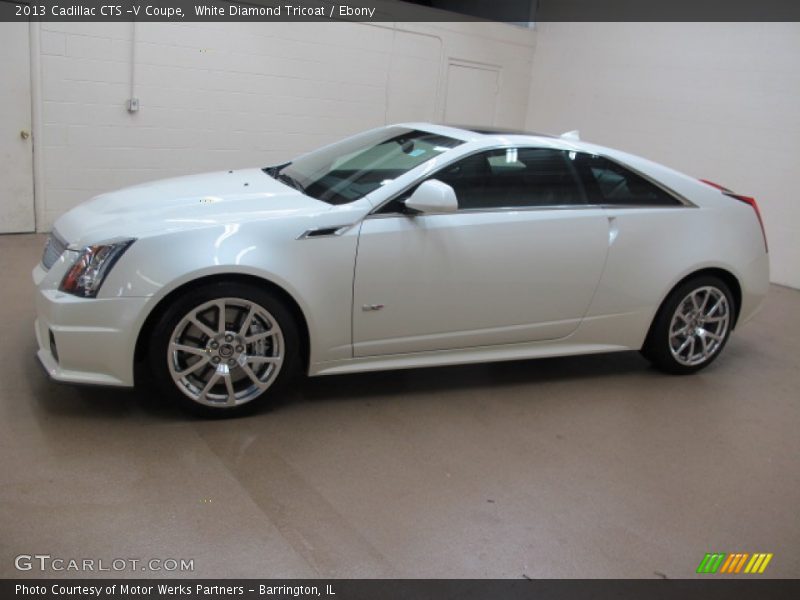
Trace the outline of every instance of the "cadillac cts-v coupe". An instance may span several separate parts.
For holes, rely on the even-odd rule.
[[[678,374],[695,372],[718,358],[732,330],[754,315],[768,289],[768,246],[755,200],[632,155],[580,141],[574,133],[556,137],[415,123],[376,128],[275,166],[188,176],[140,185],[95,197],[58,218],[33,275],[36,285],[38,357],[51,377],[59,381],[132,386],[135,372],[149,374],[162,391],[187,406],[209,414],[232,414],[266,400],[301,370],[310,376],[640,349],[659,369]]]

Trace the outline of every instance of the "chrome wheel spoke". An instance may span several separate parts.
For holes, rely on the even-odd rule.
[[[185,377],[195,372],[201,368],[209,364],[208,358],[204,357],[182,371],[181,371],[176,374],[180,377]]]
[[[221,375],[220,375],[219,371],[215,371],[211,376],[203,389],[200,394],[200,398],[207,398],[208,394],[217,382]]]
[[[252,322],[253,318],[255,315],[255,308],[251,306],[245,319],[242,324],[242,325],[239,329],[239,335],[246,338],[246,335]]]
[[[725,302],[725,297],[723,296],[717,301],[707,313],[705,313],[707,317],[710,317],[714,315],[718,309],[722,306],[723,302]]]
[[[219,334],[224,333],[226,329],[226,304],[224,300],[219,300],[214,303],[218,311],[217,332]]]
[[[227,391],[227,399],[225,404],[228,406],[232,406],[236,404],[236,393],[233,384],[231,373],[227,372],[224,377],[226,387]]]
[[[245,373],[255,385],[262,389],[266,388],[266,384],[258,378],[258,377],[249,365],[246,363],[240,366]]]
[[[189,320],[190,322],[209,338],[213,338],[216,334],[216,332],[206,325],[199,320],[196,316],[192,316]]]
[[[171,345],[171,348],[176,351],[183,352],[204,357],[207,355],[205,349],[178,343],[173,342]]]
[[[699,308],[700,312],[703,313],[708,303],[709,299],[711,295],[709,291],[707,291],[705,295],[702,303]]]
[[[675,352],[675,353],[679,355],[689,346],[690,342],[692,342],[693,338],[691,337],[687,337],[686,339]]]
[[[282,362],[282,357],[278,356],[269,357],[257,356],[253,356],[251,357],[247,357],[246,361],[248,363],[265,364],[263,363],[276,364]]]
[[[276,332],[269,330],[271,331],[262,332],[255,334],[251,336],[245,337],[245,343],[249,345],[259,341],[276,335]]]
[[[707,337],[706,335],[702,335],[698,336],[700,341],[701,345],[701,352],[703,356],[708,356],[710,353],[710,349]]]

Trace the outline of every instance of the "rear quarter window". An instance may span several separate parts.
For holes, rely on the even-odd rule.
[[[668,192],[619,164],[598,155],[581,154],[576,163],[590,203],[617,206],[678,206],[682,203]]]

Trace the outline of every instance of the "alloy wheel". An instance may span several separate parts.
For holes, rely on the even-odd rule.
[[[669,330],[669,346],[672,357],[683,366],[697,366],[709,361],[718,353],[725,341],[729,329],[731,316],[730,307],[726,294],[715,286],[704,286],[695,289],[685,296],[678,305],[671,319]]]
[[[168,367],[173,380],[180,391],[197,403],[215,407],[234,407],[247,403],[262,394],[275,380],[283,364],[285,348],[283,333],[277,321],[266,309],[254,302],[239,298],[218,298],[195,307],[184,316],[173,330],[167,350]]]

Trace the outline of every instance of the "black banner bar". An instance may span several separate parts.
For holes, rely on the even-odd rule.
[[[232,599],[245,600],[319,598],[327,600],[431,600],[438,599],[481,600],[487,599],[518,600],[644,600],[730,600],[734,599],[775,600],[793,600],[800,597],[800,580],[753,579],[748,576],[726,579],[710,576],[702,579],[686,580],[420,580],[411,579],[391,580],[180,580],[90,579],[78,580],[58,579],[0,580],[0,597],[5,600],[27,598],[46,600],[74,600],[88,598],[107,600],[139,599],[146,600],[191,600]]]
[[[168,21],[183,22],[196,21],[313,22],[336,21],[389,22],[442,22],[486,20],[517,23],[557,21],[568,22],[601,22],[608,21],[653,22],[665,21],[680,22],[741,22],[800,21],[800,1],[794,0],[501,0],[460,2],[456,0],[352,0],[341,2],[334,0],[260,0],[233,1],[219,0],[9,0],[0,0],[0,21]]]

